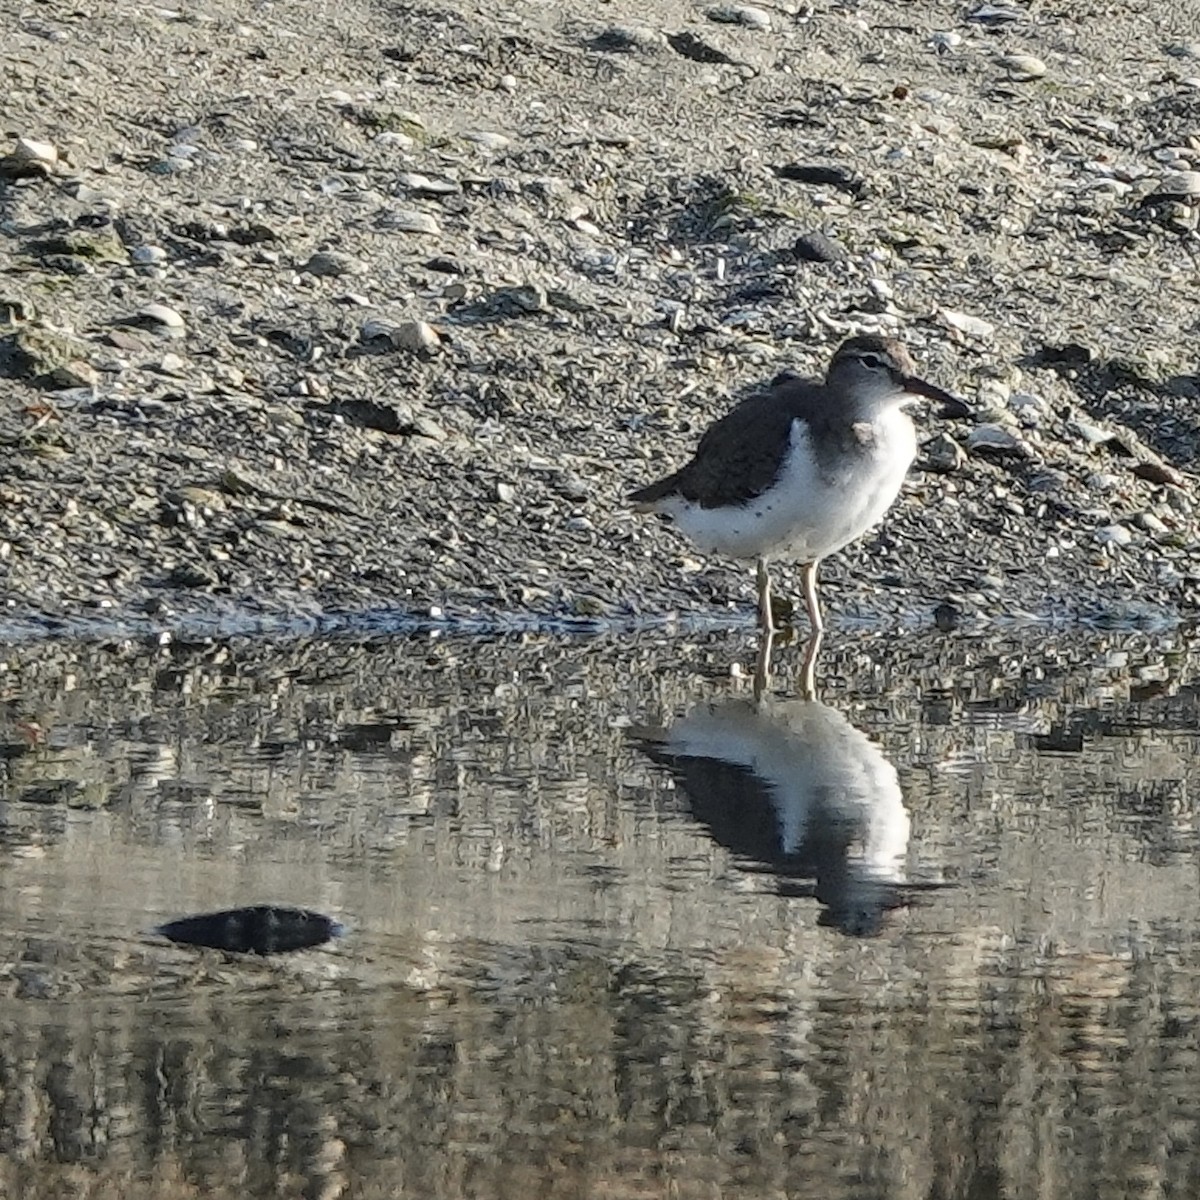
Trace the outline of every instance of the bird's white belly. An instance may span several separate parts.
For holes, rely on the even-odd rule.
[[[897,407],[864,426],[863,453],[847,457],[838,467],[818,469],[803,422],[793,421],[789,455],[774,485],[761,496],[741,506],[707,509],[690,502],[677,501],[669,509],[680,527],[703,551],[742,559],[781,557],[812,563],[850,543],[878,523],[896,498],[916,453],[916,436],[910,419]]]

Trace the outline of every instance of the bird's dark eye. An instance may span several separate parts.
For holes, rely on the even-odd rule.
[[[870,369],[875,370],[882,369],[884,364],[881,358],[874,354],[866,354],[861,357],[862,363]]]

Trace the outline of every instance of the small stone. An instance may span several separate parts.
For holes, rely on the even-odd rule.
[[[498,86],[503,90],[510,93],[515,92],[518,85],[518,81],[515,75],[509,73],[501,76],[498,82]]]
[[[0,354],[11,361],[11,368],[18,377],[40,382],[53,383],[60,387],[91,386],[84,369],[89,351],[88,344],[64,333],[40,325],[28,325],[18,329],[16,333],[0,342]]]
[[[999,56],[996,61],[998,66],[1004,69],[1011,80],[1018,82],[1027,82],[1043,77],[1047,70],[1045,63],[1033,55],[1022,53],[1013,53]]]
[[[86,361],[76,359],[54,368],[49,377],[52,383],[56,386],[64,388],[86,388],[95,387],[99,380],[98,372]]]
[[[1161,536],[1169,532],[1168,526],[1157,516],[1153,512],[1146,511],[1135,516],[1135,523],[1141,528],[1147,532],[1157,536]]]
[[[322,277],[335,277],[361,273],[365,267],[359,260],[348,254],[336,251],[318,251],[313,254],[301,269],[303,272]]]
[[[943,433],[938,435],[925,445],[923,458],[920,464],[922,468],[940,473],[950,473],[960,469],[966,460],[966,455],[959,443],[947,434]]]
[[[0,177],[10,179],[35,178],[44,178],[50,175],[58,161],[57,149],[50,143],[24,138],[18,138],[13,152],[0,159]]]
[[[359,334],[361,343],[368,344],[383,341],[393,342],[396,328],[395,324],[386,320],[372,317],[365,320],[361,325]]]
[[[447,178],[432,178],[417,172],[401,172],[397,177],[397,184],[410,193],[435,196],[455,194],[461,191],[461,185],[455,181]]]
[[[448,435],[445,429],[434,419],[423,413],[416,413],[412,425],[412,433],[417,436],[436,441],[445,441]]]
[[[47,167],[53,167],[58,161],[59,157],[57,149],[52,143],[24,137],[18,137],[11,157],[19,162],[41,164]]]
[[[967,448],[974,453],[994,454],[1001,456],[1009,455],[1023,457],[1032,457],[1032,451],[1028,444],[1013,432],[999,424],[983,424],[971,430],[967,438]]]
[[[775,168],[775,173],[780,179],[816,186],[826,186],[857,198],[863,194],[866,189],[865,182],[849,169],[838,166],[816,164],[788,163]]]
[[[186,369],[185,360],[180,356],[173,353],[166,353],[162,357],[157,368],[161,373],[174,376],[182,375]]]
[[[467,131],[461,135],[463,139],[478,145],[487,150],[494,151],[500,151],[506,149],[511,143],[511,139],[505,135],[489,131]]]
[[[169,306],[157,302],[153,302],[141,307],[136,316],[136,323],[154,327],[158,327],[181,335],[185,328],[185,321],[181,314]]]
[[[499,288],[481,300],[481,305],[500,316],[513,316],[530,315],[549,311],[550,304],[546,290],[538,285],[518,285]]]
[[[817,263],[830,263],[843,260],[848,256],[842,246],[832,238],[819,231],[812,231],[800,235],[793,245],[793,252],[798,260]]]
[[[1125,525],[1113,524],[1098,529],[1095,533],[1095,539],[1103,546],[1125,546],[1131,543],[1133,539],[1132,533]]]
[[[934,621],[938,630],[944,632],[951,632],[957,629],[961,624],[963,615],[961,609],[952,602],[947,600],[939,604],[934,611]]]
[[[433,326],[422,320],[414,320],[397,325],[391,332],[391,340],[395,348],[413,353],[428,354],[434,353],[441,348],[441,337]]]
[[[212,374],[218,386],[235,390],[241,389],[245,381],[245,376],[241,369],[231,364],[217,363],[212,366]]]
[[[1163,176],[1158,185],[1158,193],[1162,196],[1167,197],[1188,198],[1200,196],[1200,171],[1181,170],[1171,172]]]
[[[1111,431],[1080,420],[1074,420],[1068,423],[1068,428],[1090,445],[1095,446],[1103,445],[1114,440],[1115,434]]]
[[[958,334],[979,339],[986,339],[991,337],[995,330],[995,326],[986,320],[961,312],[942,308],[937,311],[937,320],[943,325]]]
[[[1136,462],[1132,469],[1134,475],[1149,482],[1163,486],[1183,487],[1185,480],[1181,473],[1167,464],[1157,461],[1146,460]]]
[[[441,232],[439,223],[433,215],[419,210],[399,208],[386,211],[379,216],[377,223],[382,229],[413,233],[437,235]]]
[[[604,53],[651,54],[662,51],[665,43],[665,36],[659,31],[649,26],[639,25],[612,25],[602,30],[587,41],[588,48]]]
[[[709,9],[707,15],[710,20],[719,23],[740,25],[751,29],[766,30],[771,29],[771,17],[765,10],[746,5],[730,4]]]
[[[1023,425],[1034,428],[1048,411],[1048,405],[1042,397],[1031,393],[1021,392],[1015,392],[1008,399],[1008,407],[1016,414]]]
[[[512,484],[505,482],[498,482],[495,486],[494,497],[497,502],[503,504],[512,504],[516,497],[516,489]]]
[[[149,266],[157,265],[168,259],[167,251],[161,247],[150,245],[142,245],[133,249],[130,253],[130,258],[135,264]]]
[[[408,134],[400,131],[389,130],[381,132],[373,139],[374,144],[387,147],[392,147],[403,150],[412,150],[416,145],[416,139]]]
[[[972,10],[967,16],[967,20],[993,26],[999,26],[1024,19],[1027,15],[1023,10],[1015,6],[985,2]]]

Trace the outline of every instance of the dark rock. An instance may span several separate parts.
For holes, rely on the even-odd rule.
[[[845,249],[836,241],[819,230],[800,235],[792,246],[797,260],[818,263],[830,263],[844,260],[847,256]]]
[[[309,910],[265,905],[257,905],[182,918],[159,926],[155,931],[174,942],[244,954],[251,953],[263,956],[294,951],[318,946],[342,934],[342,925],[326,915]]]
[[[775,167],[776,176],[784,180],[818,186],[827,186],[856,198],[860,197],[866,192],[866,183],[847,168],[835,166],[793,163]]]

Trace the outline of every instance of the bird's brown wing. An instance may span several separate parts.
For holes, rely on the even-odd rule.
[[[809,416],[818,389],[799,380],[788,380],[766,393],[749,397],[716,422],[704,434],[691,461],[675,473],[629,495],[633,503],[650,507],[674,495],[708,508],[746,504],[764,491],[778,476],[790,445],[791,423],[796,416]]]

